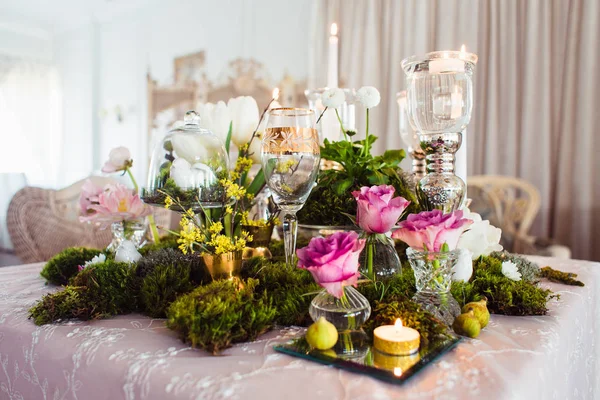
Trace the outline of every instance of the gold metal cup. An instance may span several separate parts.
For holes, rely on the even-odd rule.
[[[242,250],[219,254],[221,255],[203,254],[202,257],[207,269],[213,280],[226,279],[230,280],[240,278],[242,266]]]

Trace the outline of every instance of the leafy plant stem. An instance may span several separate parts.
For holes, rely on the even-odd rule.
[[[346,131],[343,125],[341,118],[337,109],[335,109],[336,115],[338,120],[343,134],[346,141],[348,140],[348,135],[347,137]]]
[[[325,108],[320,115],[315,124],[315,125],[319,123],[326,111],[327,111],[328,107],[325,107]],[[336,111],[337,113],[337,110]]]

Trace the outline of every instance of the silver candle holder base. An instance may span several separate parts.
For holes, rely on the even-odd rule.
[[[418,182],[416,190],[418,200],[422,207],[429,211],[437,209],[445,213],[449,213],[460,209],[463,203],[466,192],[466,186],[463,180],[454,174],[454,170],[455,154],[460,147],[462,140],[462,133],[441,133],[439,134],[420,134],[421,148],[424,151],[427,165],[427,174]]]

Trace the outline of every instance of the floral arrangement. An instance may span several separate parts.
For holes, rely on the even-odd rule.
[[[321,158],[337,163],[340,168],[321,171],[318,180],[317,185],[312,191],[304,207],[298,214],[301,223],[317,225],[342,226],[348,224],[345,214],[355,215],[357,204],[353,199],[347,196],[348,191],[359,191],[363,186],[380,185],[392,185],[398,194],[410,202],[409,212],[420,212],[415,196],[410,190],[408,181],[403,175],[399,165],[405,156],[404,150],[388,150],[378,157],[371,154],[372,145],[378,138],[369,132],[369,122],[370,110],[378,105],[380,101],[380,95],[375,87],[363,87],[357,91],[356,97],[359,103],[365,107],[367,119],[366,131],[364,140],[354,140],[355,131],[347,130],[340,119],[338,109],[345,102],[345,95],[342,89],[329,89],[322,94],[322,101],[325,108],[320,118],[330,109],[334,109],[339,121],[344,140],[332,142],[326,139],[321,149]]]

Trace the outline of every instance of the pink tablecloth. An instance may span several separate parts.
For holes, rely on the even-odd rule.
[[[54,289],[46,286],[38,275],[40,264],[0,268],[0,399],[272,399],[417,399],[428,398],[451,399],[600,399],[600,264],[581,261],[537,258],[541,264],[577,273],[586,284],[584,288],[547,284],[562,297],[551,302],[549,315],[541,317],[516,317],[492,316],[490,324],[477,339],[464,341],[453,350],[401,387],[274,352],[271,346],[299,334],[301,329],[291,328],[269,332],[256,342],[238,345],[217,358],[185,345],[159,320],[133,315],[86,323],[75,322],[37,327],[27,318],[27,310],[43,294]]]

